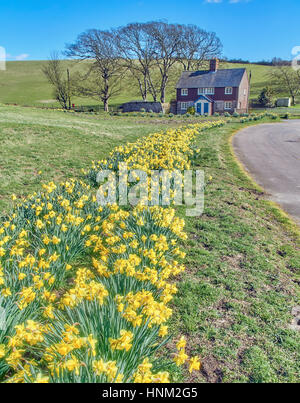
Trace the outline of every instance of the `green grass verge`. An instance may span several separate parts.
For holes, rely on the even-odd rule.
[[[231,124],[217,130],[210,131],[199,139],[200,154],[198,162],[199,167],[205,170],[206,179],[211,175],[214,179],[206,185],[204,214],[198,218],[185,217],[189,239],[186,244],[186,271],[179,283],[179,291],[174,301],[175,316],[172,323],[173,331],[187,336],[193,353],[200,354],[202,358],[202,370],[199,376],[189,377],[187,373],[178,375],[178,379],[194,382],[298,382],[300,377],[299,367],[300,333],[289,328],[293,318],[291,312],[293,307],[299,305],[300,261],[299,241],[293,224],[275,205],[264,199],[264,193],[243,171],[233,155],[230,140],[232,135],[240,128],[240,124]],[[184,216],[184,209],[180,209],[181,215]]]

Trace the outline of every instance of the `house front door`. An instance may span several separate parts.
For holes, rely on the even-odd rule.
[[[209,103],[207,102],[198,102],[197,105],[197,113],[201,115],[208,114],[209,112]]]

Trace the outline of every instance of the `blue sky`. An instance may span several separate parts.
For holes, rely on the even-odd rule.
[[[300,6],[300,0],[162,0],[59,0],[9,0],[0,4],[0,46],[5,47],[9,60],[36,60],[47,59],[53,50],[63,50],[65,43],[74,41],[78,34],[89,28],[106,29],[126,24],[130,22],[164,19],[170,22],[187,23],[196,24],[205,29],[215,31],[222,41],[224,46],[224,55],[231,58],[241,58],[253,60],[270,59],[275,56],[291,59],[291,51],[294,46],[300,46],[300,30],[299,26]]]

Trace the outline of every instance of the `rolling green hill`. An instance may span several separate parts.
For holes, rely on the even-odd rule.
[[[16,62],[7,62],[7,71],[0,71],[0,103],[7,103],[32,106],[57,106],[52,94],[52,89],[43,74],[41,69],[45,61],[20,61]],[[256,99],[262,88],[268,84],[268,73],[273,67],[251,64],[249,65],[222,63],[220,68],[235,68],[246,67],[248,72],[252,71],[251,95],[251,99]],[[132,80],[127,79],[123,81],[121,93],[111,101],[111,105],[117,105],[123,102],[133,99],[139,99],[139,94],[137,88],[132,84]],[[175,84],[181,72],[181,68],[178,64],[172,73],[167,92],[167,101],[175,97]],[[82,98],[74,98],[73,102],[77,105],[90,105],[101,104],[94,99]],[[66,66],[70,67],[71,72],[82,68],[82,64],[70,61],[65,61]]]

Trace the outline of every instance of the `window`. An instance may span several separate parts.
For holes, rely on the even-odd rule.
[[[181,95],[183,96],[187,96],[188,94],[188,89],[181,89]]]
[[[233,93],[233,88],[231,87],[225,87],[225,94],[230,95]]]
[[[244,96],[248,95],[247,94],[247,90],[245,88],[244,90]]]
[[[198,95],[206,94],[209,95],[213,95],[215,93],[215,89],[211,87],[212,88],[198,88]]]
[[[239,108],[240,110],[242,105],[240,101],[238,104],[238,110]]]
[[[226,101],[225,104],[224,109],[228,109],[226,110],[231,109],[232,109],[232,102],[230,102]]]
[[[188,106],[188,103],[186,102],[181,102],[181,110],[187,110]]]
[[[215,101],[214,106],[215,104],[214,111],[216,112],[223,111],[224,109],[224,101]]]

